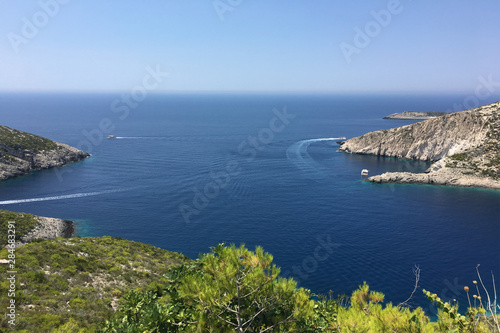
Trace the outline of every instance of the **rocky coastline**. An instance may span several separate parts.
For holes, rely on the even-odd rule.
[[[359,137],[353,138],[342,144],[339,150],[350,153],[375,155],[433,162],[431,166],[425,173],[391,172],[373,176],[365,180],[376,183],[432,184],[439,185],[475,187],[500,190],[500,101],[469,110],[448,114],[413,124],[386,130],[371,132]]]
[[[32,172],[55,167],[60,167],[71,163],[80,161],[90,156],[89,154],[68,145],[50,140],[36,135],[17,130],[4,126],[0,126],[0,181],[22,176]],[[17,245],[23,245],[35,239],[42,239],[47,240],[59,237],[68,238],[73,236],[74,232],[74,222],[60,219],[36,216],[30,215],[29,223],[23,220],[24,215],[19,213],[19,223],[24,224],[26,228],[19,228],[18,232],[22,235],[20,238],[16,237],[17,241]],[[16,221],[16,213],[10,213],[4,210],[4,214],[14,214],[11,220]]]
[[[419,184],[453,186],[462,187],[474,187],[487,189],[500,190],[500,181],[471,175],[464,175],[453,171],[449,169],[445,169],[440,172],[424,173],[396,172],[390,172],[370,177],[366,179],[368,182],[379,183]]]
[[[385,117],[383,117],[383,119],[404,120],[425,120],[446,115],[447,114],[449,113],[444,112],[425,112],[409,111],[405,111],[400,113],[395,113]]]
[[[4,126],[0,126],[0,181],[6,180],[28,174],[32,172],[55,167],[60,167],[67,164],[80,161],[90,156],[90,154],[65,144],[57,142],[28,133],[9,128]]]
[[[37,219],[37,223],[34,228],[29,231],[29,232],[22,236],[20,241],[16,243],[19,246],[26,244],[33,240],[37,239],[41,239],[45,240],[54,239],[60,237],[65,238],[69,238],[73,237],[75,231],[74,222],[72,221],[55,218],[43,217],[39,216],[35,216],[35,219]]]

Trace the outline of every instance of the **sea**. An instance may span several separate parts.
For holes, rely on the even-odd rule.
[[[463,286],[475,290],[472,280],[478,280],[477,265],[486,289],[493,295],[493,277],[500,282],[500,191],[482,189],[423,185],[377,184],[365,182],[360,170],[368,169],[370,175],[391,171],[424,172],[430,163],[339,152],[337,142],[373,131],[406,125],[415,122],[382,119],[385,115],[405,111],[452,111],[474,101],[470,96],[455,94],[376,94],[168,93],[17,93],[0,93],[0,124],[62,142],[90,152],[91,158],[60,168],[45,170],[0,183],[0,208],[76,221],[76,236],[115,236],[182,253],[194,259],[219,243],[245,245],[250,249],[261,246],[272,255],[283,276],[295,278],[298,284],[316,294],[349,295],[366,280],[371,289],[385,293],[385,301],[398,304],[410,297],[415,285],[415,270],[419,271],[418,289],[407,304],[413,308],[420,306],[433,318],[438,310],[422,294],[422,289],[430,290],[446,300],[456,300],[464,311],[468,302]],[[492,98],[479,101],[484,105],[496,100]]]

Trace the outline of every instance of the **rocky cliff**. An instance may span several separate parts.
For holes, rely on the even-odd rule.
[[[482,187],[500,189],[500,101],[491,104],[469,110],[449,114],[417,123],[387,130],[371,132],[362,136],[348,140],[341,146],[340,151],[362,154],[369,154],[407,159],[425,160],[435,162],[424,174],[399,173],[387,173],[379,176],[369,177],[369,181],[380,182],[419,183]]]
[[[82,160],[89,156],[89,154],[64,144],[56,142],[31,134],[13,129],[4,126],[0,126],[0,181],[19,176],[35,171],[49,168],[62,166],[66,164]]]

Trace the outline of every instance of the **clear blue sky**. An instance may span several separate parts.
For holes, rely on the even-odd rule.
[[[141,83],[149,67],[170,73],[156,89],[168,91],[251,91],[364,92],[473,92],[480,76],[492,76],[494,82],[500,82],[500,0],[399,0],[372,0],[368,1],[332,0],[162,0],[0,0],[0,90],[69,90],[126,91]],[[390,18],[382,17],[382,23],[377,23],[372,12],[391,12]],[[362,30],[371,29],[368,42],[357,35],[356,28]],[[217,2],[233,9],[219,14],[214,6]],[[346,44],[357,49],[345,56]],[[35,32],[27,26],[37,23]]]

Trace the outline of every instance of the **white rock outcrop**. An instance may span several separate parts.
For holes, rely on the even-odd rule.
[[[42,240],[54,239],[58,237],[69,238],[73,236],[74,232],[74,223],[73,221],[37,216],[35,216],[38,222],[33,229],[31,229],[28,233],[21,237],[21,242],[18,242],[17,245],[23,245],[35,239],[44,239]]]
[[[470,186],[500,189],[500,101],[491,104],[469,110],[449,114],[409,125],[386,130],[371,132],[359,137],[348,140],[340,146],[341,151],[360,154],[368,154],[406,159],[411,159],[435,162],[424,174],[417,174],[402,172],[386,173],[368,178],[368,181],[379,182],[416,183],[461,186]]]

